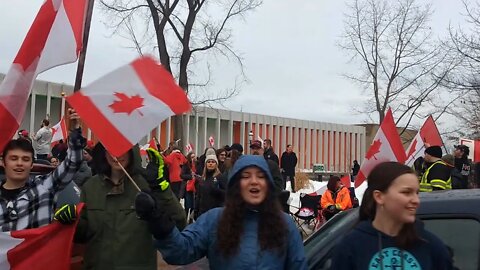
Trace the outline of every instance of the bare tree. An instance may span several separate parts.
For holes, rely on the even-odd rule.
[[[373,120],[377,114],[380,123],[389,107],[393,110],[399,123],[407,129],[413,119],[422,118],[440,109],[438,100],[443,96],[438,91],[442,87],[441,83],[457,62],[452,60],[448,51],[444,51],[440,43],[434,38],[429,23],[432,12],[430,5],[418,5],[415,0],[353,0],[345,19],[345,28],[344,37],[340,46],[352,56],[351,61],[359,65],[359,72],[345,75],[350,79],[362,86],[364,94],[369,97],[367,103],[356,110],[365,113]]]
[[[221,102],[230,98],[238,93],[239,86],[246,78],[244,74],[242,59],[232,46],[232,33],[229,25],[236,19],[244,19],[245,15],[261,5],[263,0],[122,0],[101,0],[102,5],[109,16],[108,25],[114,28],[114,33],[123,33],[125,37],[131,40],[136,50],[140,53],[154,49],[158,54],[161,64],[177,78],[179,84],[189,96],[193,104],[203,104],[208,105],[214,102]],[[207,59],[208,55],[213,56],[219,55],[236,62],[240,68],[240,77],[236,79],[232,87],[214,94],[209,87],[211,83],[211,70]],[[174,127],[175,133],[180,139],[184,137],[182,116],[174,117]],[[205,81],[195,82],[192,78],[202,79]]]
[[[480,5],[477,1],[475,4],[469,4],[465,1],[463,1],[465,13],[464,14],[466,24],[457,28],[449,27],[450,41],[446,44],[456,52],[458,56],[462,61],[447,78],[445,84],[459,93],[460,98],[455,102],[455,104],[447,111],[459,119],[459,125],[463,128],[459,135],[462,136],[470,136],[476,138],[480,138],[480,111],[478,110],[480,102],[480,36],[477,35],[480,31]]]

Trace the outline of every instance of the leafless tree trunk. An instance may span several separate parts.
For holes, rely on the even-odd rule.
[[[345,75],[350,79],[357,83],[363,88],[363,93],[370,98],[358,111],[366,114],[372,119],[374,115],[378,115],[378,122],[382,121],[388,108],[392,108],[397,120],[397,124],[403,125],[406,129],[414,118],[424,118],[433,111],[427,109],[427,105],[435,102],[442,85],[441,83],[455,65],[448,51],[443,50],[439,42],[435,42],[431,29],[428,24],[432,13],[430,5],[418,5],[415,0],[354,0],[349,7],[350,12],[346,15],[344,38],[340,46],[352,56],[351,61],[358,64],[360,68],[358,73]]]
[[[202,104],[207,105],[217,102],[222,102],[238,94],[240,82],[236,81],[232,87],[213,95],[209,87],[211,82],[209,65],[206,63],[207,80],[203,82],[193,82],[194,66],[198,67],[195,56],[208,53],[221,55],[238,63],[243,80],[245,80],[242,59],[232,46],[231,41],[231,31],[228,25],[235,19],[244,19],[245,15],[262,4],[262,0],[225,0],[221,1],[193,0],[100,0],[110,20],[108,24],[114,29],[114,33],[127,32],[137,51],[143,53],[145,47],[155,48],[163,66],[177,78],[179,86],[185,90],[194,105]],[[182,117],[177,115],[174,119],[174,132],[182,145],[189,142],[184,141],[185,136]],[[132,25],[139,29],[134,32]],[[143,34],[137,34],[143,30]]]

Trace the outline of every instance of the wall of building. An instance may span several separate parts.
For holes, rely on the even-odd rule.
[[[248,144],[251,139],[271,139],[275,151],[280,157],[287,144],[292,144],[298,158],[298,169],[311,169],[313,164],[323,163],[328,171],[345,173],[349,172],[354,160],[362,161],[365,153],[366,143],[366,131],[365,127],[296,119],[202,107],[194,107],[191,113],[183,115],[185,130],[185,144],[190,142],[199,156],[208,144],[208,138],[212,135],[215,139],[215,147],[221,147],[235,143],[243,144],[246,153],[249,153]],[[38,130],[42,119],[47,118],[51,120],[52,125],[56,124],[64,114],[66,104],[63,96],[71,94],[73,90],[72,86],[37,80],[34,84],[25,115],[21,127],[33,132]],[[162,146],[166,146],[171,141],[178,139],[174,133],[171,119],[167,119],[143,139],[140,143],[147,143],[152,136],[156,137]],[[85,136],[95,141],[95,135],[84,125]],[[0,74],[0,82],[4,76]]]

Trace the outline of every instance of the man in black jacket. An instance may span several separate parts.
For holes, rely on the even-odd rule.
[[[468,182],[471,170],[471,163],[468,159],[469,151],[469,147],[465,145],[456,145],[455,148],[454,152],[455,160],[455,169],[461,174],[462,178],[462,183],[461,188],[463,189],[467,189],[468,187]]]
[[[270,160],[274,161],[278,166],[279,164],[279,159],[277,155],[277,154],[274,153],[274,149],[273,149],[271,140],[269,139],[265,139],[264,142],[264,154],[263,154],[266,160]]]
[[[278,163],[278,156],[277,158],[277,162],[275,162],[270,159],[265,158],[266,160],[268,165],[275,184],[275,189],[279,194],[282,189],[283,191],[283,182]],[[251,153],[253,155],[258,155],[262,156],[263,155],[265,157],[264,152],[264,148],[262,147],[262,143],[258,140],[253,140],[250,145]]]
[[[281,167],[284,180],[284,189],[286,186],[286,182],[290,180],[291,186],[291,190],[294,194],[295,192],[295,168],[297,164],[297,158],[296,154],[293,152],[293,148],[292,145],[288,144],[287,147],[286,151],[282,154],[281,159]]]

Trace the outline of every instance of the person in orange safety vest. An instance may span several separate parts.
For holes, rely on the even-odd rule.
[[[327,221],[332,217],[339,212],[352,208],[352,203],[350,195],[350,192],[347,187],[343,186],[341,181],[338,176],[331,176],[329,180],[327,185],[327,189],[322,196],[321,201],[322,213]]]

